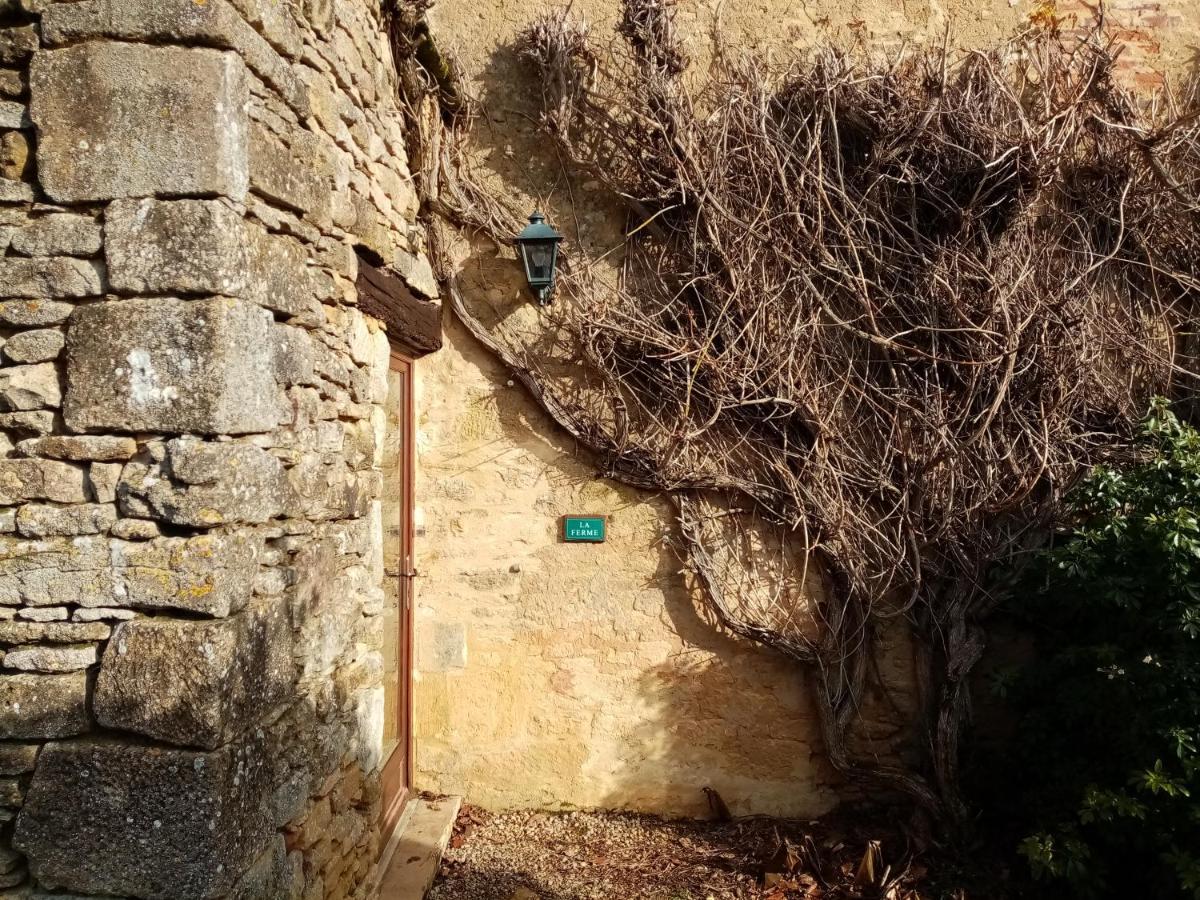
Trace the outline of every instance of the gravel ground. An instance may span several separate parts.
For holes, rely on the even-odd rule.
[[[893,900],[923,900],[913,883],[922,879],[923,869],[908,866],[900,879],[881,862],[875,882],[868,885],[858,870],[867,845],[816,823],[797,823],[755,818],[725,824],[667,820],[633,814],[576,812],[560,814],[524,811],[493,814],[464,806],[429,900],[807,900],[860,897]]]

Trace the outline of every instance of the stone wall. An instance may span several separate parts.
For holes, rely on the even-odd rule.
[[[652,496],[597,479],[593,467],[464,330],[448,326],[446,350],[419,366],[419,501],[426,525],[417,545],[416,764],[419,784],[494,807],[621,807],[674,815],[705,815],[704,785],[715,786],[736,813],[819,814],[834,805],[845,790],[826,766],[802,675],[767,653],[724,635],[707,619],[663,539],[672,532],[670,509]],[[477,169],[497,194],[530,209],[541,207],[568,236],[573,264],[587,256],[605,278],[604,263],[618,259],[625,219],[588,179],[570,179],[536,127],[538,90],[513,48],[518,35],[537,15],[566,5],[535,0],[441,1],[430,12],[431,31],[442,46],[457,53],[488,110],[471,137]],[[941,41],[948,27],[952,47],[985,47],[1002,40],[1039,14],[1062,17],[1064,28],[1083,27],[1090,16],[1090,0],[905,0],[746,0],[734,3],[696,1],[677,4],[679,33],[702,74],[718,10],[721,36],[733,49],[772,54],[777,61],[820,40],[862,41],[879,51],[893,51],[905,42]],[[1200,25],[1200,5],[1191,0],[1110,0],[1104,6],[1129,46],[1119,65],[1127,84],[1144,90],[1188,64]],[[552,319],[536,312],[513,258],[478,243],[467,250],[459,278],[467,305],[486,324],[523,336],[550,333]],[[610,542],[600,547],[559,544],[558,517],[565,513],[610,514]],[[620,16],[620,0],[574,0],[572,7],[604,41]],[[895,703],[911,699],[911,658],[901,643],[886,657]],[[868,738],[890,737],[888,721],[878,718]]]
[[[377,619],[382,609],[378,469],[389,348],[386,333],[355,309],[356,250],[407,270],[423,260],[394,70],[377,0],[0,0],[0,748],[0,896],[114,895],[134,898],[370,897],[377,853],[382,693]]]

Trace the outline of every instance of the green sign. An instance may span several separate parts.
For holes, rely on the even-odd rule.
[[[603,543],[606,538],[606,516],[574,516],[568,515],[563,517],[562,524],[562,533],[564,542],[583,543]]]

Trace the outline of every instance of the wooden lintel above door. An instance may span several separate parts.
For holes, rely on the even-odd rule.
[[[359,273],[356,285],[359,296],[359,307],[365,313],[386,324],[389,340],[410,358],[424,356],[441,348],[443,341],[441,304],[418,297],[403,280],[384,269],[375,266],[359,256]]]

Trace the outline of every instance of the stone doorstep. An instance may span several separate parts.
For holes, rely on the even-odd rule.
[[[449,842],[462,800],[457,796],[429,801],[418,798],[410,802],[381,860],[379,900],[423,900],[437,875],[442,856]]]

